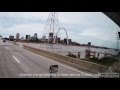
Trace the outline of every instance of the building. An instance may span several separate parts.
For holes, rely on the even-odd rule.
[[[53,41],[54,39],[53,43],[60,43],[60,38],[56,36],[56,38],[54,35]]]
[[[46,40],[46,36],[44,35],[41,40],[41,42],[45,42]]]
[[[33,37],[32,36],[33,41],[38,41],[38,37],[36,32]]]
[[[31,36],[29,34],[28,36],[28,40],[31,40]]]
[[[20,35],[18,32],[16,35],[16,39],[18,42]]]
[[[53,37],[53,33],[49,33],[49,37]]]
[[[21,37],[21,40],[24,40],[24,37]]]
[[[75,42],[71,42],[72,45],[80,46],[80,44],[79,43],[74,41]]]
[[[34,37],[37,38],[37,33],[36,34],[35,32]]]
[[[88,46],[91,46],[91,42],[88,42]]]
[[[52,44],[54,40],[53,37],[49,37],[48,42],[50,44]]]
[[[56,39],[56,43],[60,43],[60,38],[58,36]]]
[[[60,40],[60,43],[63,44],[64,44],[64,40]]]
[[[36,32],[33,37],[32,35],[31,39],[30,37],[29,35],[28,38],[30,38],[29,40],[34,41],[38,41],[38,37]]]
[[[9,38],[10,41],[14,41],[14,36],[10,35]]]
[[[31,41],[36,41],[36,37],[32,36],[31,39]]]
[[[28,41],[31,40],[31,39],[30,35],[26,35],[26,38],[24,38]]]
[[[72,39],[68,39],[68,44],[72,44]]]
[[[53,33],[49,33],[48,42],[50,44],[52,44],[54,40],[53,35]]]
[[[90,51],[91,51],[90,46],[91,48],[91,42],[88,42],[88,45],[87,50]]]
[[[28,40],[28,36],[27,34],[25,39]]]
[[[67,38],[64,38],[64,44],[67,44]]]
[[[43,36],[42,39],[45,40],[46,38],[46,36]]]

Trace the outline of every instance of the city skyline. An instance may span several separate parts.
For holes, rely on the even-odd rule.
[[[74,41],[76,41],[82,44],[89,42],[90,42],[94,45],[105,46],[109,47],[116,48],[116,36],[117,30],[119,30],[118,26],[115,23],[102,13],[100,12],[58,12],[58,16],[60,24],[60,27],[62,27],[66,29],[68,33],[68,37]],[[20,37],[22,37],[22,35],[25,39],[25,35],[29,35],[33,36],[35,32],[36,33],[38,34],[38,38],[42,38],[42,36],[45,26],[49,13],[50,12],[1,12],[0,15],[0,35],[2,35],[4,37],[9,37],[9,35],[16,35],[16,33],[20,33]],[[66,37],[64,31],[61,31],[60,35],[63,39],[64,38]]]

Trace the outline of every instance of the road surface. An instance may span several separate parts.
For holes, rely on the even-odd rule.
[[[57,73],[58,74],[55,74],[54,73],[53,78],[86,78],[86,76],[90,75],[87,73],[82,72],[74,68],[61,63],[55,61],[42,56],[36,54],[26,50],[19,46],[14,45],[13,42],[8,41],[4,42],[3,43],[1,39],[0,42],[0,78],[48,78],[50,77],[49,70],[50,65],[56,65],[56,63],[59,67],[59,69]],[[58,75],[56,76],[54,75]],[[81,75],[83,76],[80,76]]]

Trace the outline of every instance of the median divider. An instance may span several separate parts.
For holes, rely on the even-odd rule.
[[[109,68],[105,66],[90,62],[83,60],[78,59],[66,56],[61,55],[47,51],[46,51],[39,49],[24,45],[23,44],[23,48],[27,50],[31,51],[35,53],[43,56],[57,61],[61,62],[74,67],[80,70],[89,71],[87,72],[96,73],[101,73],[106,72]]]

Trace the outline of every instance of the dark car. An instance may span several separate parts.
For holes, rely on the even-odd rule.
[[[6,42],[5,38],[4,40],[3,38],[3,42]]]

